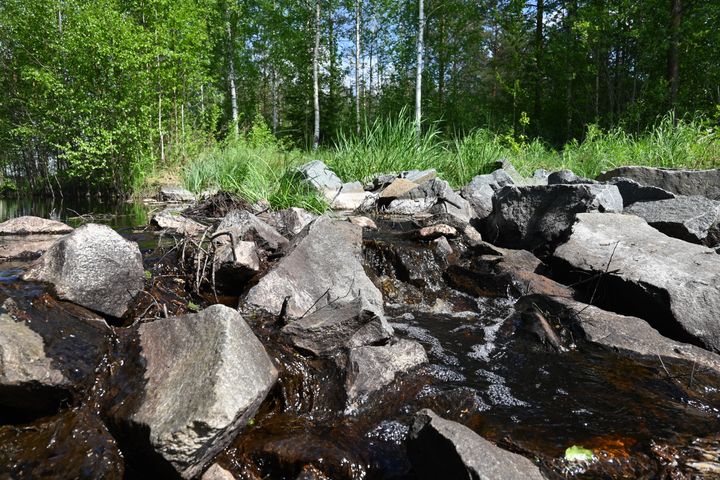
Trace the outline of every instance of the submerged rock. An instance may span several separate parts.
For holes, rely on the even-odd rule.
[[[67,234],[72,232],[73,228],[61,222],[32,216],[22,216],[0,223],[0,235],[36,235],[40,234],[59,235]]]
[[[581,185],[570,185],[530,186],[523,187],[507,186],[496,193],[493,202],[493,212],[488,218],[483,238],[494,244],[509,248],[534,249],[551,245],[559,241],[568,232],[574,221],[576,213],[597,211],[604,212],[621,212],[623,208],[623,201],[616,186],[610,185]]]
[[[639,166],[626,166],[602,173],[597,180],[605,181],[620,177],[631,179],[643,185],[657,187],[675,194],[691,196],[700,195],[712,199],[720,200],[720,169],[704,170],[691,170],[669,169]]]
[[[349,354],[346,378],[346,392],[349,406],[354,406],[365,396],[376,391],[393,382],[397,374],[406,372],[428,361],[427,355],[422,345],[416,341],[404,339],[400,339],[393,344],[381,346],[363,346],[351,349]]]
[[[386,322],[384,316],[374,307],[366,304],[361,297],[348,302],[340,300],[315,311],[300,319],[291,322],[282,329],[283,333],[289,336],[292,344],[296,347],[311,352],[316,355],[328,354],[342,348],[350,348],[377,343],[389,339],[393,333],[392,327]]]
[[[145,278],[141,253],[136,243],[125,240],[111,228],[103,225],[87,224],[77,229],[72,233],[63,237],[50,247],[28,270],[22,278],[27,281],[39,281],[52,284],[58,297],[78,304],[95,311],[114,317],[122,317],[131,305],[136,295],[143,289]]]
[[[274,315],[279,315],[285,302],[287,306],[287,314],[289,318],[298,318],[339,299],[350,300],[362,297],[371,305],[382,311],[383,302],[381,293],[368,277],[363,266],[362,241],[362,228],[345,221],[336,221],[326,216],[321,216],[294,239],[287,255],[247,293],[243,304],[245,308],[260,309]]]
[[[540,295],[533,295],[520,298],[515,307],[517,311],[532,312],[541,309],[545,315],[563,319],[575,330],[575,334],[579,333],[589,342],[633,354],[654,357],[663,357],[682,360],[700,367],[709,368],[720,374],[720,356],[696,346],[671,340],[663,336],[645,321],[636,317],[626,316],[603,310],[597,307],[572,300],[568,298],[551,297]]]
[[[233,435],[252,418],[277,378],[277,371],[263,346],[239,314],[230,308],[220,305],[214,305],[199,313],[158,320],[140,325],[137,329],[139,363],[144,369],[142,392],[136,392],[136,404],[121,397],[116,399],[110,414],[118,424],[127,424],[136,436],[127,442],[135,455],[143,455],[143,445],[147,444],[184,478],[192,478],[199,474],[207,463],[232,440]],[[142,457],[141,462],[149,461]]]
[[[465,426],[439,417],[432,410],[424,409],[417,413],[410,431],[408,450],[414,471],[420,479],[436,480],[440,478],[494,480],[516,480],[521,479],[540,480],[544,478],[538,467],[526,458],[502,449],[481,437]]]
[[[681,239],[689,242],[702,244],[712,247],[720,244],[720,201],[712,200],[702,196],[677,196],[676,198],[664,200],[633,203],[625,212],[645,219],[648,224],[669,236]]]
[[[593,273],[604,273],[607,278],[622,281],[612,294],[617,297],[632,295],[635,300],[629,300],[631,305],[643,301],[643,308],[636,309],[656,316],[665,315],[688,335],[711,350],[720,351],[720,324],[717,320],[716,312],[720,311],[720,257],[711,249],[666,236],[650,226],[641,218],[631,215],[586,213],[577,215],[577,221],[567,242],[557,248],[554,255],[576,269]],[[643,294],[630,294],[629,286]]]
[[[161,229],[174,234],[193,236],[200,235],[208,228],[203,225],[182,215],[180,211],[175,209],[165,209],[152,217],[151,223]]]

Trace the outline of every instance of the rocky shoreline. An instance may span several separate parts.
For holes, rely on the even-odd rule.
[[[0,444],[0,478],[270,478],[309,479],[340,478],[696,478],[719,473],[720,401],[720,171],[678,171],[625,166],[591,181],[564,170],[523,178],[506,162],[456,192],[432,170],[379,175],[363,183],[344,183],[319,160],[298,168],[298,175],[328,201],[334,211],[319,217],[296,207],[276,212],[263,203],[252,205],[222,193],[198,201],[191,193],[175,187],[161,193],[165,201],[179,202],[155,214],[150,224],[158,238],[157,248],[146,252],[108,227],[89,223],[74,229],[55,221],[23,217],[0,224],[0,261],[12,262],[18,273],[0,296]],[[582,441],[592,455],[579,460],[562,451]]]

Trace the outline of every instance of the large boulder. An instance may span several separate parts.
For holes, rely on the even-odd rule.
[[[505,170],[500,169],[488,174],[475,176],[470,183],[461,190],[461,196],[470,202],[478,219],[483,219],[491,214],[493,207],[492,200],[496,192],[506,185],[514,185],[514,181]]]
[[[384,212],[390,214],[397,214],[412,215],[420,213],[447,213],[466,223],[470,221],[474,214],[470,203],[453,190],[445,180],[434,179],[426,182],[395,197],[387,197],[380,201],[378,207]]]
[[[557,243],[568,232],[574,221],[576,213],[597,211],[604,212],[621,212],[623,208],[623,201],[617,188],[612,185],[593,185],[580,184],[574,185],[528,186],[523,187],[507,186],[498,191],[493,200],[493,212],[488,218],[483,236],[488,242],[510,248],[533,249]]]
[[[670,236],[690,242],[703,244],[711,247],[720,244],[720,201],[712,200],[702,196],[677,196],[676,198],[664,200],[635,203],[626,209],[626,213],[638,216],[645,220],[653,227]]]
[[[691,196],[698,195],[720,200],[720,169],[704,170],[682,170],[637,166],[626,166],[602,173],[597,180],[605,181],[620,177],[631,179],[643,185],[654,186],[675,194]]]
[[[397,374],[406,372],[428,361],[427,355],[423,346],[414,340],[400,339],[388,345],[376,346],[363,346],[351,349],[349,354],[346,378],[346,388],[348,407],[354,407],[366,396],[393,382]]]
[[[361,297],[348,302],[340,300],[315,311],[300,319],[291,322],[282,329],[283,333],[289,336],[291,343],[296,347],[317,355],[329,354],[340,349],[345,349],[377,343],[389,339],[393,333],[392,327],[387,323],[383,315],[377,308],[367,304]]]
[[[343,182],[326,164],[319,160],[315,160],[298,167],[297,172],[307,184],[321,193],[326,197],[332,197],[342,188]]]
[[[253,241],[259,246],[270,251],[277,251],[283,248],[288,244],[288,240],[284,237],[274,228],[263,221],[253,214],[245,210],[233,210],[226,215],[217,227],[213,236],[215,243],[231,243],[231,237],[236,241]]]
[[[131,305],[136,295],[143,289],[145,278],[141,253],[136,243],[125,240],[111,228],[103,225],[87,224],[54,243],[22,276],[25,281],[39,281],[52,284],[56,294],[61,299],[70,301],[95,311],[114,317],[122,317]]]
[[[675,198],[675,194],[654,186],[643,185],[634,180],[626,178],[618,177],[610,180],[609,183],[617,186],[623,200],[624,207],[627,207],[637,202],[641,202],[663,200]]]
[[[289,253],[249,291],[244,300],[243,307],[251,309],[259,309],[278,316],[286,303],[286,313],[289,318],[297,318],[339,299],[347,301],[362,297],[366,302],[382,311],[383,302],[381,293],[368,277],[363,266],[362,239],[362,228],[349,222],[336,220],[323,216],[317,219],[295,238],[288,249]]]
[[[540,480],[545,479],[538,467],[525,457],[502,449],[481,437],[464,425],[437,416],[432,410],[426,409],[417,412],[409,433],[408,451],[414,472],[420,479],[437,479],[441,478],[491,480]]]
[[[636,355],[656,358],[661,357],[680,360],[702,367],[709,368],[720,374],[720,355],[705,350],[694,345],[674,341],[663,336],[642,319],[606,311],[594,306],[575,301],[569,298],[551,297],[543,295],[530,295],[521,298],[514,307],[520,312],[539,312],[553,318],[559,318],[573,329],[575,335],[579,334],[587,341],[608,348]]]
[[[32,216],[20,216],[0,223],[0,235],[36,235],[40,234],[53,235],[63,235],[72,232],[73,228],[61,222]]]
[[[201,312],[140,324],[134,332],[135,361],[126,361],[126,369],[141,369],[140,377],[133,386],[117,385],[122,392],[137,389],[131,396],[118,395],[109,411],[115,425],[125,425],[125,430],[134,432],[132,439],[124,439],[137,463],[148,461],[147,448],[151,449],[174,468],[183,478],[192,478],[198,475],[211,459],[229,444],[237,430],[245,426],[254,415],[277,379],[278,373],[260,341],[236,311],[221,305],[214,305]],[[126,382],[129,373],[121,370],[112,381],[116,384]]]
[[[106,323],[90,312],[74,305],[62,305],[49,298],[41,298],[31,303],[24,301],[21,309],[12,299],[6,300],[0,309],[0,405],[6,413],[8,409],[25,414],[46,414],[58,408],[61,402],[90,387],[95,379],[95,371],[107,353],[110,330]]]
[[[638,307],[638,314],[651,312],[654,317],[664,315],[692,339],[715,351],[720,351],[720,324],[716,315],[720,308],[720,257],[711,249],[666,236],[648,225],[642,218],[631,215],[586,213],[577,215],[577,221],[567,242],[556,249],[554,256],[575,269],[596,274],[602,274],[618,285],[612,293],[616,301],[624,295],[632,295],[634,299],[628,301]],[[642,292],[644,299],[635,293],[627,292]]]

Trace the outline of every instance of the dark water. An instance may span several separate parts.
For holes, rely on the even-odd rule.
[[[251,423],[216,460],[239,478],[294,479],[302,471],[315,468],[334,479],[416,479],[407,456],[406,439],[413,416],[420,408],[431,408],[440,415],[463,423],[489,440],[534,460],[549,478],[670,478],[674,479],[713,478],[712,474],[692,466],[712,459],[718,465],[720,446],[720,376],[683,362],[626,356],[576,339],[567,351],[555,351],[509,321],[515,301],[500,290],[494,297],[475,297],[450,289],[443,281],[443,266],[432,249],[395,234],[382,233],[365,238],[367,269],[383,289],[387,313],[398,336],[416,339],[425,346],[431,363],[399,378],[390,386],[350,409],[345,404],[342,371],[330,360],[305,357],[284,342],[274,318],[246,318],[280,369],[280,379]],[[0,425],[0,479],[8,471],[16,478],[34,478],[17,472],[32,472],[38,478],[147,478],[143,465],[122,464],[120,449],[108,432],[101,408],[108,389],[100,375],[95,386],[85,397],[54,414],[25,424]],[[141,205],[92,203],[71,206],[29,201],[0,204],[0,215],[36,214],[80,223],[92,212],[95,221],[109,224],[128,237],[146,242],[146,268],[155,272],[157,257],[150,254],[155,236],[143,230],[149,209]],[[34,300],[45,298],[43,286],[18,281],[23,264],[0,269],[0,289],[3,295],[22,299],[28,315],[38,320],[52,314],[53,302],[41,308]],[[576,444],[593,450],[598,459],[586,466],[565,462],[564,450]],[[110,368],[123,361],[124,352],[117,350],[107,358]],[[181,313],[187,292],[175,292],[177,307]],[[138,379],[122,378],[123,388],[129,393]]]

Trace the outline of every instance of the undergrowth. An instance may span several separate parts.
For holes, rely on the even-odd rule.
[[[656,126],[643,135],[627,134],[620,128],[604,131],[593,125],[589,126],[584,140],[571,142],[558,152],[537,140],[529,140],[511,133],[500,135],[480,129],[461,138],[443,139],[434,125],[428,128],[419,140],[415,137],[414,123],[405,115],[393,119],[379,120],[368,126],[362,136],[341,135],[335,147],[314,153],[293,149],[276,140],[260,116],[248,133],[205,148],[184,166],[181,174],[186,187],[195,192],[216,188],[239,194],[251,202],[266,198],[276,208],[299,206],[315,212],[323,212],[327,207],[326,203],[299,181],[294,173],[296,167],[315,158],[321,159],[345,181],[366,180],[378,173],[398,173],[405,170],[435,168],[440,176],[456,188],[465,185],[476,175],[492,171],[497,160],[508,159],[522,174],[531,175],[539,167],[549,171],[567,169],[585,177],[594,178],[603,171],[625,165],[643,165],[674,168],[717,168],[720,164],[720,138],[717,130],[697,119],[683,120],[667,116],[659,120]]]

